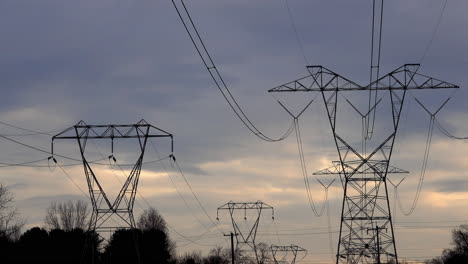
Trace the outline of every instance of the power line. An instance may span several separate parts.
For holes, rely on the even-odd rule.
[[[370,85],[372,85],[374,78],[374,69],[376,72],[375,80],[379,80],[380,68],[381,55],[382,35],[383,20],[384,6],[384,2],[385,1],[381,0],[380,7],[380,16],[379,31],[378,48],[377,63],[378,64],[374,65],[374,45],[375,23],[375,14],[376,0],[373,0],[373,4],[372,9],[373,9],[372,18],[372,25],[371,44],[370,79]],[[378,90],[375,90],[374,98],[374,102],[371,104],[372,98],[372,87],[369,87],[369,104],[369,110],[372,121],[370,122],[368,117],[367,120],[367,126],[365,139],[370,140],[372,137],[374,130],[376,115],[376,107],[371,108],[377,104]],[[371,128],[369,132],[369,126],[371,122]]]
[[[197,236],[196,235],[197,239],[193,239],[189,238],[188,237],[183,235],[179,232],[172,226],[168,223],[166,221],[166,225],[175,233],[186,240],[190,242],[190,244],[196,244],[204,246],[203,244],[200,244],[196,242],[198,240],[202,238],[205,234],[209,232],[209,229],[207,228],[202,224],[202,225],[206,230],[205,232]],[[117,165],[125,178],[127,176],[121,165],[118,163],[116,158],[113,155],[108,158],[112,157],[112,159]],[[137,188],[137,193],[143,201],[144,201],[148,208],[153,208],[144,196],[141,193]],[[114,172],[113,174],[120,184],[122,184],[122,181],[117,176]],[[98,150],[99,154],[104,158],[104,156],[96,144],[95,146]],[[136,203],[143,211],[145,209],[144,208],[137,200]],[[169,156],[164,158],[160,158],[158,153],[158,160],[163,160],[169,158],[171,157]],[[154,148],[154,143],[153,143],[150,138],[151,143]]]
[[[423,54],[420,59],[420,64],[424,60],[434,40],[437,33],[443,17],[446,7],[448,0],[445,0],[443,5],[438,19],[435,27],[434,28],[430,39],[424,50]]]
[[[434,118],[435,125],[436,125],[439,130],[440,131],[446,136],[452,139],[464,140],[468,139],[468,136],[464,137],[456,136],[451,133],[441,125],[437,118]]]
[[[216,222],[212,219],[206,210],[204,206],[193,190],[185,175],[179,165],[175,157],[173,155],[173,160],[177,168],[184,180],[191,192],[198,204],[210,221],[210,222],[214,224],[223,235],[224,233],[219,227]]]
[[[287,138],[293,130],[294,120],[291,125],[281,137],[275,139],[267,136],[256,127],[254,123],[250,120],[234,97],[220,73],[215,64],[203,41],[183,0],[179,0],[187,20],[185,20],[183,15],[176,3],[176,0],[172,0],[173,5],[176,10],[181,21],[185,29],[189,36],[191,41],[203,63],[208,71],[216,86],[230,107],[239,119],[244,125],[248,129],[256,136],[261,139],[268,142],[274,142],[281,141]]]
[[[285,4],[290,21],[291,21],[291,25],[293,29],[296,39],[297,45],[298,43],[299,50],[303,58],[306,65],[310,65],[310,64],[305,54],[305,53],[302,41],[299,34],[296,24],[293,17],[291,9],[289,5],[289,0],[284,0]]]
[[[322,204],[322,207],[318,211],[313,198],[310,189],[310,183],[308,178],[308,174],[303,147],[302,138],[300,130],[299,121],[296,117],[295,120],[295,124],[294,128],[296,136],[296,140],[298,149],[299,157],[300,157],[301,169],[303,176],[309,203],[312,210],[314,214],[318,217],[320,217],[323,213],[324,212],[326,203],[328,199],[328,193],[329,192],[325,191],[325,198]]]
[[[404,215],[408,216],[412,214],[416,208],[420,195],[425,177],[426,172],[428,164],[429,156],[431,146],[434,124],[434,116],[431,116],[428,129],[425,147],[425,152],[424,152],[420,175],[417,188],[416,193],[411,206],[409,210],[405,210],[403,206],[400,198],[399,193],[397,190],[395,190],[400,210]]]
[[[52,136],[51,133],[52,133],[64,130],[62,129],[57,129],[55,130],[42,132],[28,129],[14,125],[4,122],[0,121],[0,124],[20,130],[28,132],[30,132],[31,133],[23,134],[17,134],[7,135],[10,136],[26,136],[39,135],[43,135]]]
[[[81,160],[54,153],[53,154],[49,151],[30,145],[15,139],[9,138],[12,136],[41,135],[54,136],[50,133],[60,130],[54,130],[46,132],[41,132],[28,129],[0,121],[0,125],[1,124],[21,130],[31,132],[31,134],[16,134],[10,135],[0,134],[0,137],[5,139],[9,141],[23,146],[40,152],[59,157],[80,162],[78,163],[66,164],[62,164],[62,166],[75,166],[82,165]],[[18,166],[25,167],[51,167],[48,165],[30,165],[39,162],[49,160],[46,158],[42,159],[17,163],[10,163],[0,162],[0,167],[14,167]],[[102,165],[106,166],[109,164],[103,163],[98,162],[107,159],[102,157],[102,159],[98,159],[88,162],[97,165]],[[161,158],[155,160],[142,163],[144,164],[155,163],[169,158],[169,156]],[[121,166],[133,166],[133,164],[121,164]]]

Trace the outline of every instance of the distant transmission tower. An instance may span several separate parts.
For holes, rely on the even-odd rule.
[[[319,175],[334,174],[340,174],[344,190],[342,206],[340,230],[336,263],[383,263],[398,262],[394,233],[387,188],[387,173],[406,173],[406,171],[390,166],[390,162],[403,108],[408,90],[459,88],[456,85],[417,73],[420,64],[406,64],[365,86],[360,85],[322,66],[308,66],[309,75],[305,77],[269,90],[276,93],[289,92],[320,92],[324,104],[338,154],[339,160],[333,163],[333,167],[314,173]],[[389,108],[386,112],[381,105],[379,112],[388,114],[390,118],[390,129],[372,151],[367,152],[365,147],[360,151],[352,147],[337,128],[338,114],[340,98],[347,92],[384,93],[390,97]],[[370,121],[363,130],[367,142],[370,137],[368,130]],[[380,100],[371,105],[366,117],[373,111]],[[345,127],[344,131],[348,131],[350,127]]]
[[[275,245],[271,245],[270,247],[272,254],[274,262],[274,264],[295,264],[299,252],[304,252],[306,254],[307,250],[299,246],[292,244],[291,245],[281,246]],[[285,260],[287,259],[288,253],[292,253],[292,255],[289,262]],[[281,259],[278,253],[282,254]]]
[[[148,139],[166,137],[171,139],[171,149],[172,147],[172,134],[148,124],[144,119],[135,124],[117,125],[88,125],[82,121],[58,134],[52,137],[52,154],[54,141],[58,139],[70,139],[77,140],[85,172],[91,202],[93,209],[89,225],[89,231],[105,231],[110,229],[125,228],[135,228],[136,226],[133,211],[143,160]],[[85,151],[88,141],[94,139],[110,139],[112,152],[113,154],[114,146],[114,139],[136,139],[138,144],[139,154],[136,162],[126,179],[117,196],[114,200],[110,199],[100,183],[100,178],[95,172],[92,167],[92,162],[88,161]]]
[[[259,226],[261,216],[263,211],[267,210],[271,210],[272,214],[272,219],[274,219],[274,208],[260,201],[254,202],[234,202],[230,201],[217,209],[217,218],[219,221],[219,211],[227,210],[230,216],[234,232],[232,233],[236,234],[236,250],[241,250],[243,246],[247,246],[251,248],[255,255],[257,263],[259,262],[256,240],[257,231]],[[244,211],[244,220],[247,220],[247,210],[257,211],[256,217],[254,223],[250,226],[247,234],[239,225],[239,222],[235,214],[236,211]]]

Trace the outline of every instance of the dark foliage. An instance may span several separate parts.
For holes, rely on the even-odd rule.
[[[468,225],[462,225],[458,228],[452,230],[452,244],[455,246],[451,249],[445,249],[443,252],[441,257],[438,257],[430,261],[433,264],[451,264],[468,263]]]
[[[141,264],[151,263],[166,264],[174,263],[172,253],[172,243],[167,236],[166,233],[160,230],[152,229],[146,230],[133,229],[129,230],[117,230],[113,235],[103,254],[103,263],[111,263],[115,264],[124,263],[137,263],[137,259],[139,258]]]
[[[2,241],[2,252],[4,248],[3,243],[9,249],[4,251],[4,255],[8,263],[16,264],[23,263],[80,263],[83,257],[84,262],[91,263],[93,256],[97,261],[97,255],[92,253],[98,250],[99,242],[97,234],[85,232],[80,229],[75,229],[70,231],[56,230],[49,231],[36,227],[28,230],[22,235],[18,241]]]
[[[231,262],[230,249],[224,249],[221,247],[217,247],[212,249],[206,257],[203,257],[200,252],[196,252],[186,253],[178,258],[177,264],[230,264]],[[237,263],[242,264],[246,264],[246,262],[242,261],[238,258]]]

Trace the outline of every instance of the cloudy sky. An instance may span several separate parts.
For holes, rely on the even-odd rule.
[[[337,182],[329,190],[329,216],[315,217],[309,206],[302,177],[294,133],[286,140],[276,143],[263,142],[250,133],[234,115],[214,85],[190,41],[170,0],[30,1],[0,1],[0,84],[1,90],[0,121],[37,131],[59,131],[84,119],[88,124],[133,123],[143,119],[174,134],[176,157],[193,189],[212,219],[216,219],[216,208],[231,200],[242,202],[261,200],[275,207],[275,222],[267,213],[262,218],[258,239],[269,243],[298,244],[310,251],[304,261],[329,264],[336,248],[342,187]],[[228,1],[192,0],[187,5],[221,73],[246,113],[264,133],[277,138],[290,126],[291,118],[266,91],[271,88],[306,75],[305,60],[297,40],[284,0]],[[468,132],[466,105],[468,27],[467,2],[462,0],[448,0],[439,28],[431,42],[444,2],[440,0],[399,0],[385,3],[382,52],[382,73],[388,72],[406,63],[423,63],[419,72],[462,86],[457,92],[431,91],[413,94],[435,109],[450,95],[451,100],[438,117],[444,127],[455,134],[465,136]],[[453,141],[435,130],[423,192],[416,211],[410,216],[405,216],[395,207],[397,249],[400,257],[415,260],[438,255],[450,245],[450,228],[468,221],[466,202],[468,198],[467,165],[468,146],[465,141]],[[363,84],[368,80],[370,52],[371,1],[323,1],[290,0],[289,5],[308,64],[325,66]],[[168,161],[144,165],[139,190],[148,202],[160,210],[171,226],[185,237],[172,231],[171,237],[177,241],[179,253],[194,250],[205,252],[215,245],[228,246],[227,241],[198,205],[182,177]],[[45,160],[36,167],[0,167],[0,182],[10,188],[16,199],[16,205],[29,226],[43,225],[44,212],[51,201],[86,199],[77,187],[58,169],[50,171]],[[404,112],[393,164],[410,171],[400,188],[403,210],[410,208],[420,174],[429,118],[411,97]],[[308,169],[311,173],[328,166],[337,156],[321,101],[315,101],[300,120]],[[2,139],[1,163],[16,163],[45,159],[48,155]],[[46,150],[50,149],[50,135],[17,136],[26,132],[0,124],[0,134]],[[100,166],[97,170],[107,188],[115,190],[124,176],[115,166]],[[343,133],[350,138],[359,134],[360,118],[346,110],[341,124]],[[171,154],[166,143],[155,141],[158,153],[151,146],[144,159],[151,161]],[[285,96],[281,98],[289,107],[298,109],[315,95]],[[85,192],[86,184],[81,166],[68,166],[66,170]],[[72,142],[60,142],[57,152],[78,158],[77,146]],[[91,154],[109,156],[110,144],[97,142],[89,146]],[[123,147],[114,155],[124,164],[132,161],[132,148]],[[313,196],[320,207],[325,193],[311,176]],[[230,231],[228,215],[219,214],[219,227],[224,232]],[[137,215],[147,206],[138,196]],[[384,128],[389,119],[377,120],[377,128]],[[348,96],[358,104],[364,94]],[[62,165],[75,162],[58,158]],[[405,175],[394,175],[396,182]],[[388,114],[383,107],[379,114]],[[427,55],[423,55],[430,42]]]

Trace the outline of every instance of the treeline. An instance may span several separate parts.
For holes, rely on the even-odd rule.
[[[227,264],[231,263],[230,250],[219,248],[212,249],[206,257],[197,252],[188,253],[177,257],[176,250],[176,244],[170,239],[166,222],[156,209],[150,208],[144,211],[137,220],[137,229],[121,229],[114,231],[108,240],[104,240],[95,232],[84,231],[88,229],[90,211],[86,203],[79,201],[73,202],[51,203],[47,209],[44,220],[44,227],[33,227],[21,233],[21,229],[24,229],[24,223],[21,219],[17,210],[13,205],[13,196],[4,186],[0,184],[0,263],[12,264],[35,263],[87,263],[100,264],[139,263],[144,264],[148,263],[169,264]],[[254,263],[250,261],[243,261],[239,263]]]
[[[442,256],[435,258],[430,261],[431,264],[459,264],[463,263],[464,264],[468,263],[468,225],[462,225],[452,231],[452,243],[453,247],[449,249],[445,249],[442,253]]]
[[[1,263],[10,263],[14,264],[25,263],[104,263],[130,263],[193,264],[230,264],[230,257],[221,249],[212,250],[208,256],[202,257],[200,253],[194,253],[186,254],[178,258],[175,253],[173,245],[166,234],[160,230],[142,230],[138,229],[128,230],[118,230],[114,232],[109,242],[104,245],[96,233],[88,232],[78,229],[67,231],[56,229],[49,231],[35,226],[23,233],[18,240],[0,239]]]

